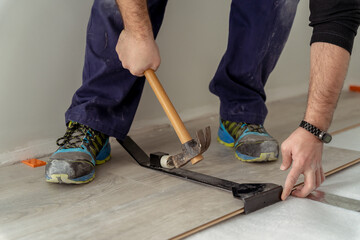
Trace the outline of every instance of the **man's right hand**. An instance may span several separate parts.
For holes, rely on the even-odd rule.
[[[130,73],[136,76],[143,76],[145,71],[149,69],[156,71],[159,66],[161,61],[160,56],[159,49],[153,37],[152,33],[147,35],[137,36],[128,31],[124,29],[120,34],[118,40],[116,47],[116,51],[122,64],[122,66],[130,71]]]

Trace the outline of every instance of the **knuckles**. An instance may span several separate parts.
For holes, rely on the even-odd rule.
[[[281,151],[285,153],[289,152],[290,151],[289,147],[286,143],[282,143],[284,144],[281,144]]]

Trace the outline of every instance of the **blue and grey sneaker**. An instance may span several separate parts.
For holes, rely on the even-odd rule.
[[[95,176],[95,165],[104,163],[110,159],[110,152],[111,150],[108,136],[79,123],[70,121],[68,125],[65,135],[57,140],[57,145],[61,147],[50,157],[50,161],[46,164],[45,173],[46,181],[53,183],[80,184],[89,182],[93,180]]]
[[[235,156],[240,160],[246,162],[259,162],[274,161],[278,159],[279,149],[279,145],[277,141],[271,136],[266,132],[265,128],[261,125],[253,124],[249,124],[242,122],[235,122],[220,120],[220,126],[218,132],[218,141],[226,146],[235,148]]]

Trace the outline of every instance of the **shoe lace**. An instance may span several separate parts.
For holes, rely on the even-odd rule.
[[[252,124],[248,124],[247,126],[249,130],[250,131],[252,132],[265,133],[265,129],[264,129],[263,125]]]
[[[95,136],[95,130],[91,129],[91,128],[81,124],[73,122],[71,122],[67,128],[67,129],[63,137],[58,138],[56,142],[57,145],[65,149],[70,148],[76,148],[81,147],[81,146],[84,141],[88,144],[89,140],[93,140]]]
[[[240,137],[247,128],[250,132],[266,133],[264,132],[266,132],[263,126],[264,125],[254,124],[248,124],[244,122],[238,122],[223,121],[224,126],[227,128],[228,128],[230,134],[236,139]]]

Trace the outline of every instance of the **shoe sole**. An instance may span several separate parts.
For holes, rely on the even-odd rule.
[[[266,162],[275,161],[279,159],[275,157],[275,153],[274,152],[266,153],[261,153],[259,157],[251,159],[247,159],[241,158],[235,151],[235,157],[239,160],[243,162]],[[224,145],[228,147],[232,148],[234,147],[234,143],[227,143],[223,141],[218,137],[217,136],[217,141],[223,145]]]
[[[90,182],[95,178],[95,172],[94,175],[89,179],[82,181],[75,181],[69,178],[67,174],[52,174],[52,175],[47,177],[46,182],[52,183],[56,183],[60,184],[64,183],[65,184],[82,184]]]
[[[111,159],[111,155],[109,155],[109,156],[102,160],[96,160],[96,165],[101,165],[105,163]]]
[[[258,158],[250,159],[244,159],[237,155],[236,151],[235,153],[235,157],[239,160],[243,162],[266,162],[275,161],[279,159],[277,157],[276,159],[274,152],[268,153],[261,153],[259,157]]]
[[[227,143],[221,140],[220,137],[217,137],[217,141],[222,144],[228,147],[233,148],[234,146],[234,142],[232,143]]]

